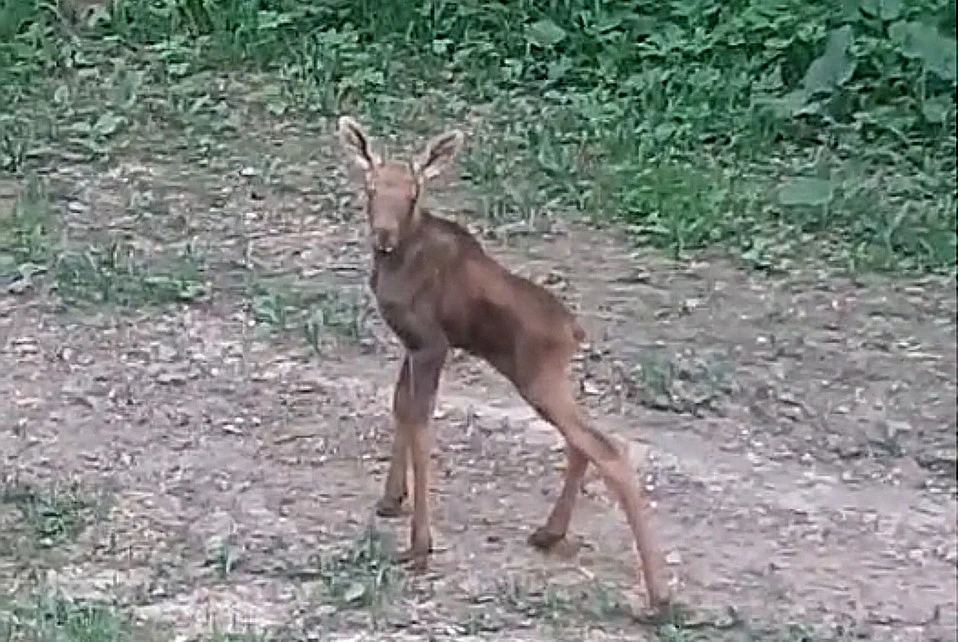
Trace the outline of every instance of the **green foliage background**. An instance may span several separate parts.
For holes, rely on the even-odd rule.
[[[675,255],[716,244],[731,249],[759,269],[798,255],[839,262],[851,268],[955,272],[957,261],[957,5],[948,0],[843,0],[834,3],[793,0],[566,0],[483,2],[476,0],[120,0],[82,12],[75,1],[0,0],[0,167],[15,174],[50,161],[52,149],[68,148],[75,159],[109,157],[121,136],[142,121],[143,96],[154,90],[166,98],[150,107],[178,127],[204,109],[189,92],[177,90],[207,70],[265,71],[271,83],[267,109],[276,114],[328,118],[344,112],[359,114],[378,134],[408,130],[419,136],[456,120],[472,119],[476,127],[462,168],[478,190],[487,217],[520,215],[531,202],[625,223],[640,242],[662,247]],[[429,119],[416,109],[431,92],[444,96]],[[82,101],[109,80],[97,107]]]

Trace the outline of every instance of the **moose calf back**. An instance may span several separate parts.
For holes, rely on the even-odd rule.
[[[543,287],[508,270],[485,252],[477,240],[463,227],[452,221],[434,217],[426,211],[416,233],[425,237],[424,250],[433,254],[423,263],[438,273],[438,314],[442,328],[451,346],[459,348],[484,359],[517,384],[530,377],[528,371],[538,369],[545,358],[555,356],[558,362],[567,362],[585,338],[585,334],[573,315],[555,296]]]

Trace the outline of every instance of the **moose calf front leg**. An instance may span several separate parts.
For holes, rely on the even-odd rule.
[[[405,367],[398,383],[395,398],[395,412],[398,434],[409,447],[414,479],[413,513],[411,523],[410,550],[402,556],[413,563],[416,569],[424,569],[432,546],[428,501],[429,485],[429,466],[432,447],[432,437],[429,420],[432,413],[441,371],[446,357],[446,347],[409,352],[405,360]]]

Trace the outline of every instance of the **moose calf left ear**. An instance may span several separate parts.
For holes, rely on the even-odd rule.
[[[451,163],[459,152],[463,144],[464,136],[460,130],[451,130],[432,139],[428,142],[424,150],[413,163],[416,173],[427,179],[432,179],[441,174]]]
[[[353,158],[356,163],[366,171],[372,170],[380,161],[379,157],[372,151],[368,136],[362,127],[354,120],[348,116],[342,116],[338,122],[338,133],[341,145]]]

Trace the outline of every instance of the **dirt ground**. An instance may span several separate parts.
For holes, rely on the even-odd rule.
[[[623,615],[644,603],[625,520],[595,480],[582,495],[571,531],[584,544],[573,558],[546,557],[526,546],[525,537],[544,520],[562,481],[563,454],[558,438],[491,369],[468,358],[454,358],[444,374],[435,424],[437,443],[433,489],[435,553],[429,575],[409,578],[378,609],[348,608],[324,595],[321,562],[347,551],[370,524],[403,545],[406,520],[375,520],[371,513],[385,474],[391,436],[389,404],[401,350],[374,313],[362,321],[370,333],[355,341],[324,331],[318,355],[296,327],[286,334],[252,320],[248,279],[307,290],[331,289],[364,299],[367,268],[362,222],[326,122],[311,130],[276,125],[267,139],[241,141],[208,163],[190,160],[190,150],[165,154],[161,134],[103,168],[63,164],[47,176],[70,243],[80,245],[118,236],[155,256],[188,242],[204,250],[211,293],[188,305],[120,310],[60,307],[44,292],[3,293],[0,303],[0,469],[7,483],[46,485],[74,482],[110,498],[108,510],[74,541],[36,555],[0,554],[0,586],[54,585],[72,597],[105,600],[131,609],[139,620],[167,627],[177,640],[200,639],[214,627],[280,630],[292,639],[665,639],[666,632]],[[809,266],[783,275],[746,272],[719,258],[677,266],[652,252],[638,251],[616,233],[556,222],[549,234],[487,234],[485,245],[511,268],[545,282],[578,310],[593,342],[578,369],[585,404],[596,425],[629,441],[656,507],[656,525],[667,551],[674,590],[693,615],[670,639],[790,639],[957,640],[957,295],[955,281],[839,277]],[[435,195],[439,211],[481,229],[463,203],[464,185],[449,184]]]

